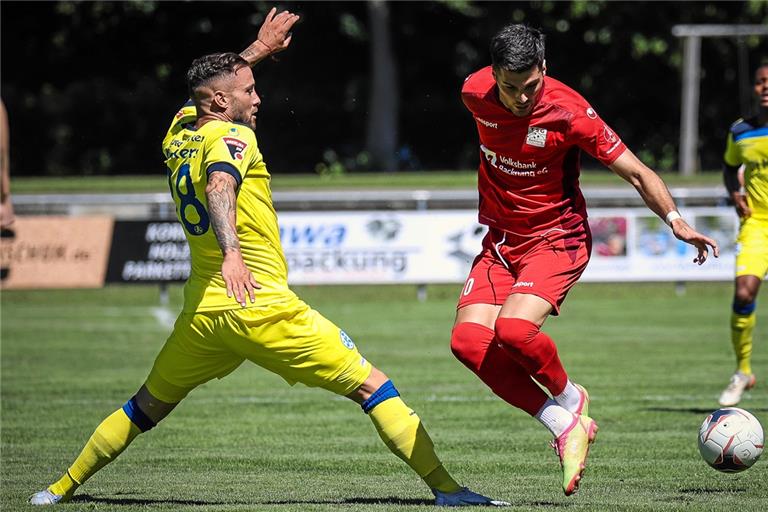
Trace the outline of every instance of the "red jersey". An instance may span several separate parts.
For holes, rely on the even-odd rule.
[[[605,165],[611,165],[627,148],[613,130],[606,125],[581,95],[555,79],[545,76],[538,100],[528,116],[516,117],[500,101],[490,65],[472,74],[466,79],[462,89],[462,99],[476,121],[480,141],[479,190],[479,222],[493,228],[523,236],[531,236],[554,228],[569,230],[585,222],[587,216],[585,200],[579,187],[580,154],[583,149]]]

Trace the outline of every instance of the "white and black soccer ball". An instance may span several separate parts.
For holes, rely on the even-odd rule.
[[[734,407],[729,407],[716,410],[706,417],[700,428],[698,438],[698,448],[703,459],[713,468],[722,472],[738,472],[746,470],[756,462],[762,453],[764,442],[764,433],[760,422],[748,411]]]

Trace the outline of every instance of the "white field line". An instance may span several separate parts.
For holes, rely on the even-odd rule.
[[[151,309],[152,314],[161,326],[171,329],[174,327],[176,316],[172,311],[165,307],[155,307]]]

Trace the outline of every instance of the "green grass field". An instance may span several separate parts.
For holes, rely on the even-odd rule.
[[[274,173],[271,184],[273,190],[278,191],[327,189],[327,190],[385,189],[471,189],[477,186],[477,170],[454,170],[452,171],[404,172],[392,173],[353,173],[337,176],[324,177],[314,174],[288,174]],[[110,193],[167,192],[167,182],[163,173],[153,176],[84,176],[52,177],[14,177],[11,191],[22,194],[59,193]],[[661,176],[669,186],[716,186],[722,184],[722,176],[720,172],[705,172],[692,176],[682,176],[676,173],[666,173]],[[625,182],[606,169],[582,171],[581,184],[587,186],[623,186]]]
[[[731,286],[727,284],[689,284],[685,296],[677,296],[672,284],[579,285],[572,292],[560,316],[546,324],[572,377],[589,388],[593,399],[591,409],[601,428],[580,493],[568,499],[561,494],[559,464],[548,444],[549,434],[534,420],[498,400],[450,354],[448,343],[457,287],[430,287],[428,301],[417,302],[414,287],[301,287],[298,294],[351,334],[364,354],[393,379],[407,403],[420,413],[447,467],[467,486],[513,503],[512,510],[635,511],[768,510],[768,459],[741,474],[720,474],[706,466],[695,447],[698,428],[733,369],[728,327]],[[119,459],[94,477],[63,510],[296,511],[374,510],[432,510],[429,490],[381,444],[370,422],[353,403],[314,389],[288,386],[279,378],[247,363],[226,379],[201,386],[156,429],[139,437]],[[25,499],[60,475],[101,419],[123,404],[142,383],[180,305],[180,288],[171,288],[170,312],[159,306],[157,287],[116,286],[101,290],[2,292],[2,479],[0,508],[4,511],[28,510]],[[741,404],[768,425],[768,318],[761,304],[754,367],[762,381]]]

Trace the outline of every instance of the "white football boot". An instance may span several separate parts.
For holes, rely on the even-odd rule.
[[[508,502],[492,499],[474,492],[463,486],[460,490],[453,493],[444,493],[433,488],[432,491],[435,496],[435,506],[455,507],[464,506],[482,506],[503,507],[511,505]]]
[[[45,489],[36,493],[30,497],[28,501],[32,505],[53,505],[57,504],[63,500],[65,496],[53,494],[49,489]]]
[[[724,389],[719,398],[719,404],[724,407],[737,405],[740,401],[744,391],[753,388],[756,383],[756,378],[753,374],[747,375],[739,371],[733,374],[727,387]]]

